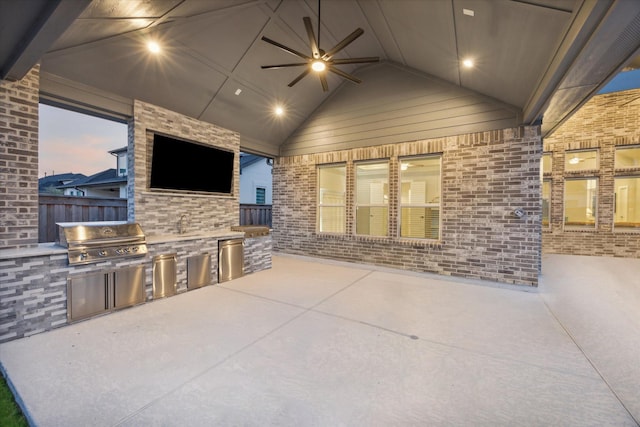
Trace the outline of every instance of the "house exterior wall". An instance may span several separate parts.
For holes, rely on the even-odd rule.
[[[38,128],[39,76],[40,68],[38,64],[21,80],[14,82],[0,80],[0,246],[4,249],[36,247],[38,243]]]
[[[327,99],[285,142],[280,149],[280,155],[290,156],[325,152],[444,137],[454,134],[467,134],[515,127],[522,123],[520,109],[433,77],[390,63],[378,63],[358,70],[358,77],[364,81],[358,85],[344,84]]]
[[[624,170],[614,170],[615,148],[619,147],[640,144],[640,89],[624,91],[595,96],[550,136],[544,139],[544,151],[552,154],[552,172],[543,177],[551,180],[551,202],[549,227],[543,227],[543,253],[628,257],[640,258],[640,229],[615,229],[613,225],[614,219],[614,180],[616,176],[640,176],[640,168]],[[587,230],[568,230],[564,228],[564,184],[566,179],[579,177],[598,178],[597,216],[595,229]],[[599,158],[599,170],[583,172],[565,172],[564,167],[567,150],[597,149]]]
[[[272,205],[272,167],[266,164],[266,159],[261,159],[260,161],[243,168],[240,178],[240,204],[256,204],[256,188],[265,188],[265,205]]]
[[[134,101],[134,116],[129,125],[128,160],[128,219],[139,223],[147,235],[172,234],[178,233],[181,216],[186,215],[187,232],[205,232],[226,229],[239,223],[239,151],[240,139],[238,134],[229,130],[182,115],[166,109],[139,101]],[[161,133],[198,142],[233,151],[235,155],[233,186],[233,195],[208,195],[192,193],[149,191],[149,184],[151,157],[154,131]]]
[[[273,244],[275,251],[399,268],[408,270],[526,285],[537,285],[541,259],[541,206],[539,169],[542,144],[539,126],[498,130],[410,142],[277,158],[274,165]],[[317,194],[317,169],[319,165],[345,162],[347,170],[347,194],[353,194],[355,184],[353,174],[354,162],[361,160],[389,159],[389,187],[398,189],[398,157],[432,153],[442,153],[441,240],[398,239],[398,192],[391,190],[389,208],[389,237],[355,236],[353,197],[347,196],[347,222],[345,234],[326,234],[316,232]],[[518,219],[512,212],[517,208],[524,208],[526,216]]]

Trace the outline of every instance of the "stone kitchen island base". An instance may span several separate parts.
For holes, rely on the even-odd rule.
[[[143,257],[113,259],[97,263],[82,265],[69,265],[66,249],[52,243],[41,244],[33,248],[5,250],[0,252],[0,343],[47,331],[68,324],[67,287],[69,279],[96,273],[116,271],[138,266],[144,266],[144,282],[145,302],[153,301],[153,274],[152,261],[155,256],[176,253],[176,294],[187,292],[187,260],[191,257],[209,253],[211,257],[211,284],[218,284],[218,243],[223,240],[243,238],[245,233],[225,230],[210,233],[175,235],[165,235],[147,236],[148,253]],[[272,235],[244,239],[244,275],[262,270],[271,268]]]

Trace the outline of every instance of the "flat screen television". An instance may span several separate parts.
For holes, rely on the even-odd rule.
[[[151,168],[149,189],[231,194],[233,189],[234,152],[221,149],[160,134],[154,134],[151,163]]]

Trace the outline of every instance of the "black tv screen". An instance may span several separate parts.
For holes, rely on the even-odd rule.
[[[187,141],[154,133],[152,153],[150,181],[149,188],[156,189],[231,194],[233,182],[234,153],[202,144]]]

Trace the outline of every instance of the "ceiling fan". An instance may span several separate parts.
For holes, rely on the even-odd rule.
[[[346,59],[334,59],[333,56],[343,49],[363,34],[364,30],[358,28],[327,52],[319,47],[320,41],[320,0],[318,6],[318,36],[316,40],[310,17],[304,17],[303,20],[309,39],[311,51],[311,56],[306,55],[273,40],[263,36],[262,40],[275,46],[291,54],[304,59],[304,62],[260,66],[263,69],[273,69],[302,66],[306,67],[304,71],[292,81],[288,84],[289,88],[293,86],[313,70],[318,74],[324,92],[329,91],[326,75],[327,70],[355,83],[361,83],[361,80],[337,68],[336,65],[379,62],[379,57],[366,57]]]

